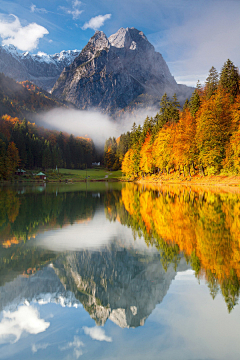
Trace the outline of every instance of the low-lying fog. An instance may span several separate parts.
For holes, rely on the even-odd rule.
[[[106,140],[110,137],[117,137],[126,132],[131,130],[133,123],[140,124],[142,125],[147,116],[151,117],[156,115],[158,109],[137,110],[130,114],[125,114],[117,120],[114,120],[106,114],[91,110],[79,110],[71,109],[57,108],[52,110],[45,112],[36,115],[34,119],[37,125],[54,130],[66,132],[75,136],[86,136],[92,139],[97,147],[102,148]]]

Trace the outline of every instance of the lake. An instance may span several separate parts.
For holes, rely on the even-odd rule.
[[[240,310],[239,306],[240,252],[240,194],[235,188],[231,191],[199,187],[138,185],[131,183],[96,182],[60,185],[45,184],[37,186],[24,185],[0,187],[0,359],[112,359],[211,360],[239,360],[240,348]]]

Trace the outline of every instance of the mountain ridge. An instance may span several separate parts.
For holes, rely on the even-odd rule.
[[[147,94],[153,96],[159,100],[166,91],[170,96],[175,93],[184,97],[183,101],[192,94],[193,89],[178,85],[174,78],[171,74],[167,65],[161,54],[155,51],[154,47],[147,39],[143,32],[133,28],[120,28],[116,33],[108,37],[101,31],[96,31],[82,51],[74,60],[72,64],[64,69],[52,90],[52,94],[61,99],[67,100],[73,103],[81,109],[96,108],[109,113],[113,113],[117,110],[125,108],[142,94]]]
[[[17,81],[24,81],[28,80],[47,91],[49,91],[53,86],[64,68],[65,67],[72,63],[75,57],[80,54],[80,50],[64,50],[57,54],[50,55],[40,52],[37,54],[30,54],[29,52],[19,53],[14,45],[4,45],[0,47],[0,64],[1,72]]]

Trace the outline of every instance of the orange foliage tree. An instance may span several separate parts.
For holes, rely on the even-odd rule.
[[[151,173],[153,171],[155,164],[153,157],[152,151],[151,136],[148,134],[146,137],[145,141],[140,151],[140,164],[139,166],[141,171],[147,174]]]
[[[206,169],[207,174],[215,174],[221,169],[223,160],[225,157],[226,145],[229,140],[231,128],[230,96],[219,89],[216,94],[212,95],[210,99],[207,101],[202,102],[201,107],[197,114],[196,121],[196,142],[199,154],[198,159],[199,165]]]

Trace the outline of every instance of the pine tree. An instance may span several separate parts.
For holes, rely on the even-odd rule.
[[[216,69],[212,66],[210,70],[209,69],[209,74],[207,78],[205,83],[206,85],[206,94],[208,100],[216,91],[218,87],[219,79],[219,75]]]
[[[0,140],[0,180],[4,179],[6,175],[6,146],[5,142],[1,139]]]
[[[184,104],[183,107],[183,111],[187,111],[185,110],[189,108],[189,101],[190,100],[186,99]]]
[[[49,141],[46,140],[44,146],[45,147],[43,153],[42,166],[46,169],[48,169],[52,167],[52,155],[50,147]]]
[[[221,86],[226,92],[231,94],[233,98],[239,93],[239,75],[237,69],[234,65],[233,62],[228,59],[224,64],[221,71],[220,76],[220,82],[219,82]]]
[[[176,123],[177,122],[179,121],[179,114],[180,104],[177,98],[176,93],[175,95],[174,93],[172,102],[170,102],[170,117],[172,121]]]
[[[9,178],[13,175],[20,162],[19,153],[17,148],[14,142],[10,142],[8,146],[7,152],[6,163],[6,177]]]
[[[200,83],[198,80],[196,88],[193,93],[190,100],[189,107],[190,111],[192,116],[195,116],[197,111],[199,110],[201,104],[200,95],[199,95],[201,87]]]

